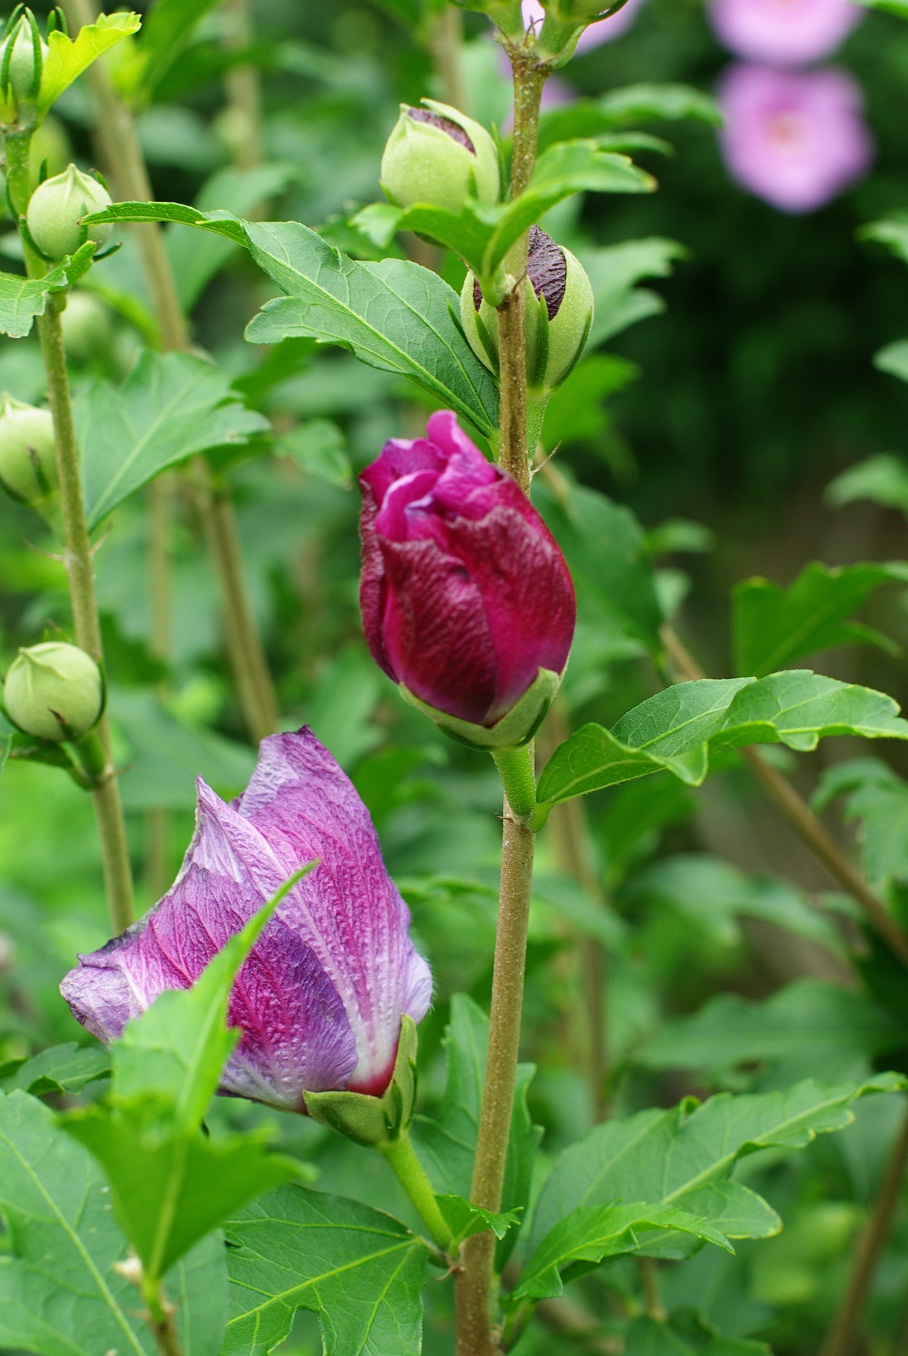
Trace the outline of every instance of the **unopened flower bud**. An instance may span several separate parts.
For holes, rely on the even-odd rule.
[[[454,212],[459,212],[468,196],[487,204],[497,203],[500,192],[499,157],[494,141],[484,127],[452,107],[432,100],[424,100],[424,108],[401,105],[401,115],[387,142],[381,164],[381,182],[389,198],[404,209],[418,203]]]
[[[537,226],[532,226],[530,233],[526,288],[526,333],[527,379],[531,390],[553,390],[567,377],[582,352],[591,327],[593,312],[593,292],[587,273],[573,254],[555,242]],[[467,338],[477,356],[494,374],[498,372],[498,330],[495,309],[484,300],[478,283],[472,274],[468,274],[461,293],[461,318]]]
[[[103,680],[97,664],[85,651],[64,642],[47,642],[21,650],[7,673],[3,690],[4,705],[10,720],[24,733],[55,742],[82,737],[95,725],[102,712],[104,700]]]
[[[27,209],[26,217],[29,233],[40,251],[49,259],[58,260],[73,254],[89,239],[99,245],[106,241],[112,229],[109,223],[88,226],[82,223],[82,217],[108,207],[112,200],[103,185],[90,175],[83,173],[71,164],[64,172],[45,181],[33,194]]]
[[[113,333],[110,309],[97,295],[84,290],[76,289],[68,294],[65,308],[60,316],[66,357],[77,366],[85,366],[102,361],[109,354]]]
[[[46,499],[55,491],[57,484],[53,420],[49,411],[20,402],[5,394],[0,401],[0,486],[13,497],[34,507]]]
[[[36,102],[48,48],[38,32],[33,16],[27,10],[19,19],[0,47],[0,88],[15,101],[18,115]]]

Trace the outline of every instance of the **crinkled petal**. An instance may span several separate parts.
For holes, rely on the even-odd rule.
[[[348,778],[310,730],[273,736],[262,742],[258,766],[239,804],[239,816],[266,839],[284,877],[307,860],[318,859],[320,864],[297,885],[281,906],[279,916],[312,950],[342,1002],[354,1037],[358,1061],[348,1085],[353,1090],[372,1090],[390,1075],[397,1049],[402,1015],[412,1001],[419,1018],[425,1014],[430,996],[425,984],[423,965],[409,937],[409,912],[385,869],[377,836],[367,811]]]

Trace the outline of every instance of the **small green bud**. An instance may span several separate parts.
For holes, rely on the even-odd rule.
[[[33,194],[27,209],[26,217],[29,233],[40,251],[48,258],[56,261],[73,254],[89,239],[101,246],[109,237],[112,227],[109,223],[86,226],[80,220],[86,215],[100,211],[110,205],[112,200],[103,185],[71,164],[64,172],[45,181]]]
[[[0,401],[0,486],[15,499],[35,507],[53,494],[57,486],[53,420],[50,412],[18,401],[5,393]]]
[[[110,310],[100,298],[89,291],[76,289],[68,294],[65,308],[60,316],[65,350],[68,359],[77,366],[86,366],[104,359],[110,350],[113,332]]]
[[[25,11],[0,47],[0,82],[4,91],[15,103],[19,114],[36,103],[45,61],[48,54],[48,47],[41,37],[30,11]]]
[[[47,642],[21,650],[7,673],[3,691],[5,709],[11,721],[23,732],[53,742],[79,738],[91,730],[101,716],[104,700],[103,680],[97,664],[87,653],[75,646],[62,642]]]
[[[499,157],[494,141],[485,128],[453,107],[426,98],[424,109],[401,104],[401,115],[387,142],[381,164],[381,183],[388,197],[399,206],[406,208],[418,203],[458,213],[469,196],[489,205],[498,202],[500,191]]]
[[[593,312],[593,291],[586,272],[573,254],[557,244],[536,225],[530,231],[526,287],[526,332],[527,378],[530,391],[552,391],[565,380],[581,354],[591,327]],[[484,300],[475,276],[468,274],[461,293],[461,318],[467,338],[477,356],[494,373],[498,373],[498,330],[495,309]]]

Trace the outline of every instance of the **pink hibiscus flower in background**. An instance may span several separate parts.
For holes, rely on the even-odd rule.
[[[721,42],[736,55],[749,60],[783,66],[797,66],[822,59],[834,51],[863,16],[853,0],[710,0],[708,11],[714,29]]]
[[[617,38],[631,27],[645,0],[628,0],[623,8],[613,15],[588,26],[581,35],[577,43],[576,52],[580,53]],[[546,14],[539,0],[522,0],[522,11],[525,25],[528,29],[534,23],[541,25]]]
[[[860,88],[851,74],[839,69],[797,72],[784,71],[758,65],[736,64],[727,69],[719,88],[719,101],[726,120],[721,140],[726,162],[733,177],[751,192],[781,210],[795,214],[815,211],[867,172],[874,152],[871,137],[863,118],[863,101]]]

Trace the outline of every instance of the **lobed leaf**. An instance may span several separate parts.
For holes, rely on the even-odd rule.
[[[43,115],[78,76],[100,56],[123,39],[138,31],[142,21],[138,14],[118,12],[110,15],[100,14],[94,23],[81,26],[73,40],[58,28],[48,35],[48,53],[45,59],[37,103],[39,115]]]

